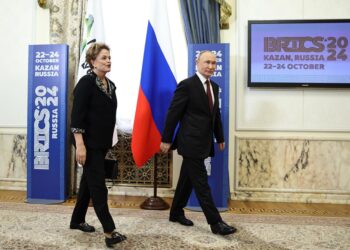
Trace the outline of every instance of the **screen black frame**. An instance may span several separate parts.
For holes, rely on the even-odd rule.
[[[350,83],[322,83],[316,82],[312,83],[290,82],[252,82],[251,79],[251,41],[252,31],[251,27],[255,24],[296,24],[301,23],[299,24],[314,23],[350,23],[350,19],[308,19],[304,20],[300,19],[293,19],[289,20],[248,20],[248,81],[247,86],[251,88],[260,88],[264,87],[269,88],[275,88],[273,87],[280,88],[350,88]]]

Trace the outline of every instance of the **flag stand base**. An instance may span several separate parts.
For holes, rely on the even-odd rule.
[[[155,196],[151,197],[150,197],[143,202],[140,206],[142,209],[151,210],[164,210],[169,208],[169,206],[162,198]]]

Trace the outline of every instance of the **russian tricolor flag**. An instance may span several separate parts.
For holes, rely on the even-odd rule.
[[[133,157],[136,164],[139,167],[143,166],[146,161],[159,151],[161,140],[161,134],[163,130],[167,111],[171,101],[177,83],[173,73],[174,68],[173,56],[170,35],[170,30],[167,12],[166,0],[153,0],[151,3],[151,15],[148,23],[144,53],[142,68],[141,79],[132,134],[132,141],[131,145]]]

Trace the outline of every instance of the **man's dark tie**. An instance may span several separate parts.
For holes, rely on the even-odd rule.
[[[210,88],[210,84],[209,80],[207,80],[205,81],[207,88],[207,95],[210,109],[211,113],[213,110],[213,101],[211,92]]]

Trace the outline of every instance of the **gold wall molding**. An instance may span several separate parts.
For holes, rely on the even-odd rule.
[[[52,0],[37,0],[39,6],[44,9],[50,9],[52,5]]]
[[[229,18],[232,14],[232,7],[224,0],[216,0],[216,2],[218,2],[220,6],[220,29],[229,29]]]

